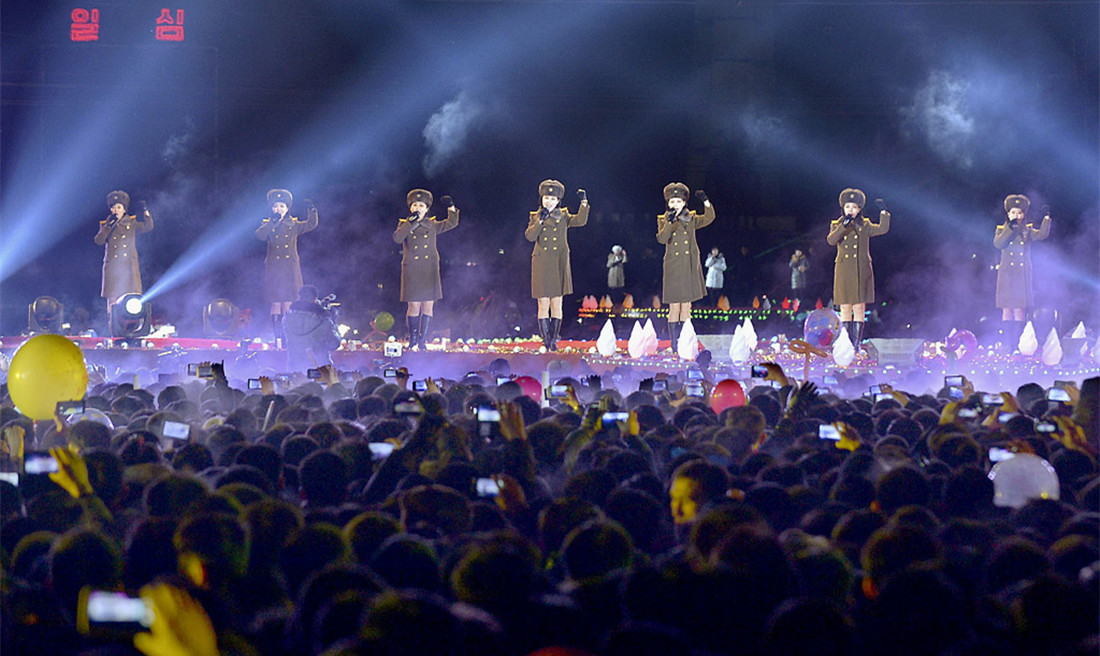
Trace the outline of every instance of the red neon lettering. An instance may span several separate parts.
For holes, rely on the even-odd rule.
[[[162,8],[160,15],[156,20],[155,37],[158,40],[171,41],[183,41],[185,37],[184,30],[184,9],[177,9],[174,18],[169,8]]]
[[[96,41],[99,37],[99,10],[94,8],[89,10],[82,8],[74,8],[71,14],[70,39],[75,42]]]

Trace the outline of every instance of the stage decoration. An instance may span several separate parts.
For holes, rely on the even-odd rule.
[[[610,295],[604,295],[599,302],[599,308],[604,309],[612,309],[613,305]]]
[[[731,340],[729,352],[730,359],[735,363],[743,363],[750,360],[752,353],[752,349],[747,345],[743,327],[739,325],[735,329],[733,337]]]
[[[659,349],[657,333],[651,319],[647,319],[643,327],[643,350],[645,355],[650,356],[655,355]]]
[[[616,340],[613,325],[609,318],[605,323],[596,342],[595,350],[601,355],[605,357],[610,357],[614,355],[616,351]]]
[[[8,374],[8,386],[11,399],[22,414],[36,420],[47,420],[54,416],[57,403],[63,401],[73,401],[83,399],[88,385],[88,374],[83,353],[73,341],[60,335],[44,334],[30,338],[21,346],[12,359]]]
[[[1061,362],[1063,355],[1062,347],[1055,328],[1052,327],[1048,334],[1041,351],[1041,361],[1048,366],[1054,366]]]
[[[635,320],[628,341],[628,353],[631,358],[638,359],[645,355],[645,336],[642,328],[639,322]]]
[[[1018,350],[1022,355],[1030,357],[1037,351],[1038,347],[1037,337],[1032,322],[1028,320],[1018,340]]]
[[[855,350],[847,331],[841,331],[833,346],[832,355],[836,364],[841,367],[848,367],[853,361],[856,355]]]
[[[1087,337],[1087,333],[1082,321],[1077,324],[1070,337],[1076,339],[1083,339]]]
[[[699,342],[692,322],[689,316],[682,325],[676,348],[677,353],[682,359],[694,362],[699,352]]]
[[[977,351],[977,340],[973,332],[966,330],[958,330],[953,328],[946,338],[944,344],[944,348],[947,353],[951,354],[959,361],[966,361],[973,357]]]
[[[814,346],[805,340],[799,339],[790,341],[789,350],[793,353],[804,356],[803,383],[809,379],[810,367],[810,356],[815,355],[821,357],[828,358],[830,354],[826,351],[820,348]]]
[[[742,330],[746,343],[750,350],[755,350],[758,345],[758,338],[752,322],[749,318],[745,318],[742,324]]]
[[[395,321],[393,315],[387,312],[383,311],[377,314],[371,323],[372,327],[376,330],[383,333],[388,333],[393,328]]]
[[[634,299],[632,294],[628,293],[624,296],[623,304],[623,308],[628,310],[634,308]]]

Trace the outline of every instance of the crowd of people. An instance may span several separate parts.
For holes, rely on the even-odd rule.
[[[133,375],[91,382],[82,413],[35,423],[18,413],[2,390],[3,468],[20,476],[0,481],[1,648],[5,653],[286,654],[815,654],[1096,654],[1100,598],[1100,486],[1097,465],[1098,377],[1065,386],[1070,402],[1049,402],[1039,384],[984,395],[967,385],[909,394],[884,386],[875,397],[843,395],[788,379],[777,366],[743,399],[719,394],[709,371],[702,370],[704,396],[685,395],[689,375],[554,370],[555,394],[543,394],[500,358],[461,379],[411,381],[403,369],[341,373],[324,366],[320,380],[262,378],[258,390],[213,365],[208,378],[136,388]],[[88,600],[110,590],[141,599],[153,613],[128,632]],[[990,477],[992,447],[1018,460],[1042,462],[1058,479],[1053,489],[1006,475]],[[26,464],[44,453],[55,463],[50,473]]]

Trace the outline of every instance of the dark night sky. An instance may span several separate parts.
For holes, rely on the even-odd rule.
[[[408,189],[419,185],[456,198],[464,224],[439,240],[446,270],[444,307],[459,312],[490,289],[532,311],[522,230],[541,178],[557,177],[570,189],[587,188],[596,216],[572,238],[577,293],[602,292],[605,255],[614,242],[624,245],[637,263],[626,274],[640,284],[643,250],[658,247],[653,235],[663,184],[676,179],[707,190],[720,218],[699,240],[732,253],[744,245],[757,255],[761,292],[782,287],[785,259],[797,244],[827,255],[824,237],[841,187],[858,186],[890,203],[896,225],[873,245],[880,297],[896,300],[909,321],[936,330],[992,313],[992,234],[1007,193],[1029,193],[1054,210],[1056,233],[1037,253],[1050,307],[1096,325],[1098,252],[1098,33],[1098,2],[620,2],[191,1],[165,5],[186,12],[184,43],[158,43],[151,34],[160,6],[145,2],[33,3],[3,0],[0,159],[3,235],[26,257],[0,264],[0,333],[23,330],[26,303],[45,292],[102,314],[98,297],[100,250],[91,242],[108,191],[119,187],[149,201],[158,229],[139,240],[145,288],[164,281],[156,307],[185,332],[194,330],[199,305],[221,295],[258,311],[263,245],[249,234],[266,210],[265,190],[283,185],[320,206],[322,227],[301,239],[306,280],[340,295],[351,316],[400,308],[396,301],[399,251],[388,237]],[[94,43],[69,42],[70,11],[81,6],[101,12],[100,39]],[[786,217],[781,231],[761,229],[775,216]]]

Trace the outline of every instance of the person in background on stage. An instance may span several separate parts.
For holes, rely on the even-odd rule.
[[[607,285],[610,290],[619,290],[625,286],[625,273],[624,266],[627,261],[627,254],[621,245],[614,245],[612,248],[607,260]]]
[[[1012,338],[1019,336],[1027,319],[1027,311],[1034,303],[1032,284],[1033,270],[1030,255],[1032,241],[1044,240],[1049,236],[1051,221],[1049,207],[1043,207],[1043,217],[1040,227],[1036,229],[1032,223],[1024,223],[1031,203],[1025,195],[1009,195],[1003,203],[1007,215],[1005,223],[997,226],[994,238],[994,246],[1002,251],[997,275],[996,306],[1002,310],[1002,319],[1006,326],[1006,336]]]
[[[808,280],[809,260],[801,249],[796,249],[791,258],[789,263],[789,267],[791,271],[790,283],[792,300],[802,300],[806,292],[808,285]]]
[[[573,293],[569,248],[567,233],[568,229],[586,225],[589,214],[589,205],[585,189],[578,189],[577,193],[580,203],[577,214],[570,214],[567,209],[559,206],[565,190],[564,184],[556,180],[548,179],[539,184],[541,208],[530,213],[525,238],[534,244],[531,263],[531,281],[532,297],[536,299],[538,324],[544,347],[550,351],[556,351],[562,318],[562,296]]]
[[[296,298],[303,283],[298,247],[298,236],[317,228],[319,220],[317,209],[310,199],[306,199],[307,220],[303,221],[288,214],[293,202],[293,195],[287,189],[272,189],[267,194],[267,200],[271,207],[271,215],[264,218],[255,235],[259,240],[267,242],[267,253],[265,259],[264,284],[265,298],[270,304],[271,320],[276,344],[280,343],[283,337],[283,316]]]
[[[409,333],[409,349],[423,351],[434,312],[434,302],[442,298],[439,254],[436,245],[437,235],[455,228],[459,222],[459,213],[450,196],[443,196],[441,200],[447,212],[447,219],[441,220],[426,215],[433,204],[433,195],[425,189],[414,189],[406,195],[410,216],[400,219],[393,235],[394,242],[402,245],[403,255],[401,265],[401,300],[407,303],[406,321]]]
[[[312,285],[303,285],[298,291],[297,300],[289,305],[284,317],[284,327],[288,365],[288,372],[300,372],[332,363],[331,353],[340,346],[341,340],[336,324],[336,312],[338,304],[334,304],[335,296],[330,296],[320,300],[317,288]]]
[[[871,257],[869,251],[869,239],[889,232],[891,215],[880,200],[880,215],[878,224],[861,215],[866,199],[864,192],[858,189],[848,188],[841,192],[839,202],[843,212],[842,216],[832,221],[827,238],[828,244],[837,248],[834,273],[833,303],[840,306],[840,317],[857,352],[862,341],[867,303],[874,302],[874,277]]]
[[[108,193],[107,202],[110,213],[107,219],[99,222],[99,229],[93,240],[98,246],[106,245],[102,270],[101,296],[106,299],[109,326],[113,307],[120,297],[126,294],[143,292],[135,235],[151,231],[154,227],[154,220],[144,201],[141,202],[141,212],[137,215],[128,214],[130,198],[126,191],[117,190]]]
[[[727,269],[726,261],[724,256],[717,247],[713,247],[704,264],[707,269],[705,283],[708,299],[708,305],[717,306],[718,300],[724,286],[724,273]]]
[[[704,203],[704,213],[700,216],[686,207],[690,192],[684,183],[669,183],[663,190],[668,210],[657,217],[657,241],[665,246],[662,299],[669,305],[668,321],[671,349],[675,352],[681,326],[690,316],[692,303],[705,295],[700,253],[695,234],[697,229],[705,227],[715,220],[715,212],[705,193],[701,190],[696,191],[696,197]]]

